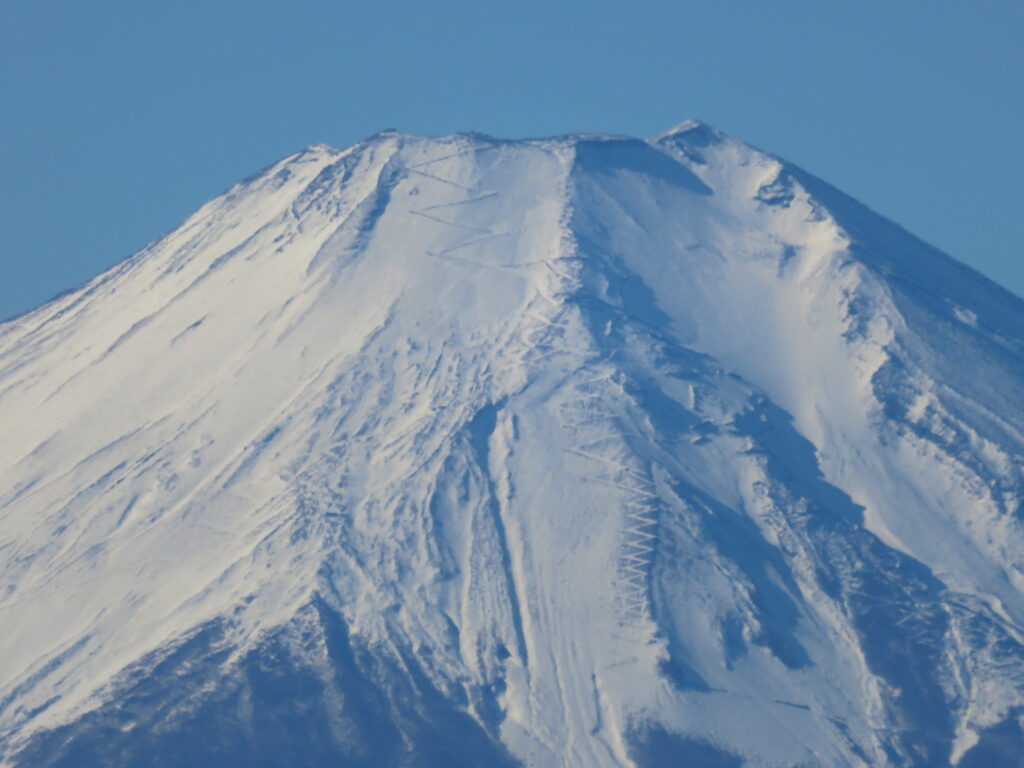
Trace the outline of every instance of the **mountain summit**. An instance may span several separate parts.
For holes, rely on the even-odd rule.
[[[0,327],[0,755],[7,766],[572,766],[1021,766],[1024,707],[1024,302],[803,171],[694,121],[651,140],[587,134],[520,142],[470,134],[428,139],[386,131],[343,152],[319,145],[282,160],[203,207],[173,232],[88,284]]]

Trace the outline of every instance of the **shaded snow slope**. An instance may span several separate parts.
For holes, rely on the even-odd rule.
[[[1024,303],[807,174],[694,121],[650,141],[592,134],[513,143],[470,134],[431,140],[386,132],[345,151],[313,146],[238,185],[128,262],[0,329],[0,651],[0,752],[10,765],[664,766],[1017,766],[1024,751],[1024,553],[1020,505],[1024,422]]]

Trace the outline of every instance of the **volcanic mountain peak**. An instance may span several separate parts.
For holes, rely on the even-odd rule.
[[[0,743],[10,765],[432,765],[657,766],[671,760],[710,765],[1011,765],[1024,747],[1017,718],[1024,712],[1024,569],[1020,507],[1024,445],[1024,308],[1020,300],[804,172],[692,120],[650,141],[592,134],[513,142],[472,134],[427,139],[387,131],[344,151],[313,145],[237,185],[130,260],[0,329],[0,612],[17,631],[0,634]]]

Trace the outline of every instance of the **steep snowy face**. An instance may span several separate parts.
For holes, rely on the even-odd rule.
[[[1020,459],[1024,451],[1024,303],[807,174],[696,122],[649,141],[592,135],[510,143],[476,135],[426,139],[385,132],[344,152],[318,146],[287,158],[211,202],[169,235],[96,280],[0,328],[0,613],[8,630],[0,634],[0,756],[12,765],[493,765],[1012,766],[1024,751],[1024,588]]]

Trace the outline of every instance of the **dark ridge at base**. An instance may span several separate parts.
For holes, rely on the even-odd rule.
[[[742,768],[743,762],[739,757],[703,741],[691,739],[672,733],[653,723],[645,723],[634,729],[629,736],[629,755],[639,768],[721,768]]]
[[[1018,708],[1011,711],[1006,719],[994,726],[981,732],[978,743],[966,752],[957,765],[957,768],[1024,768],[1024,729],[1021,721],[1024,716],[1024,708]]]
[[[500,742],[428,683],[413,659],[403,659],[400,665],[352,645],[341,616],[318,600],[293,622],[267,637],[258,647],[224,668],[231,651],[224,645],[225,626],[221,621],[208,624],[169,652],[151,656],[124,675],[111,701],[68,725],[37,734],[12,759],[16,768],[97,768],[109,766],[146,768],[243,767],[461,768],[517,766]]]

